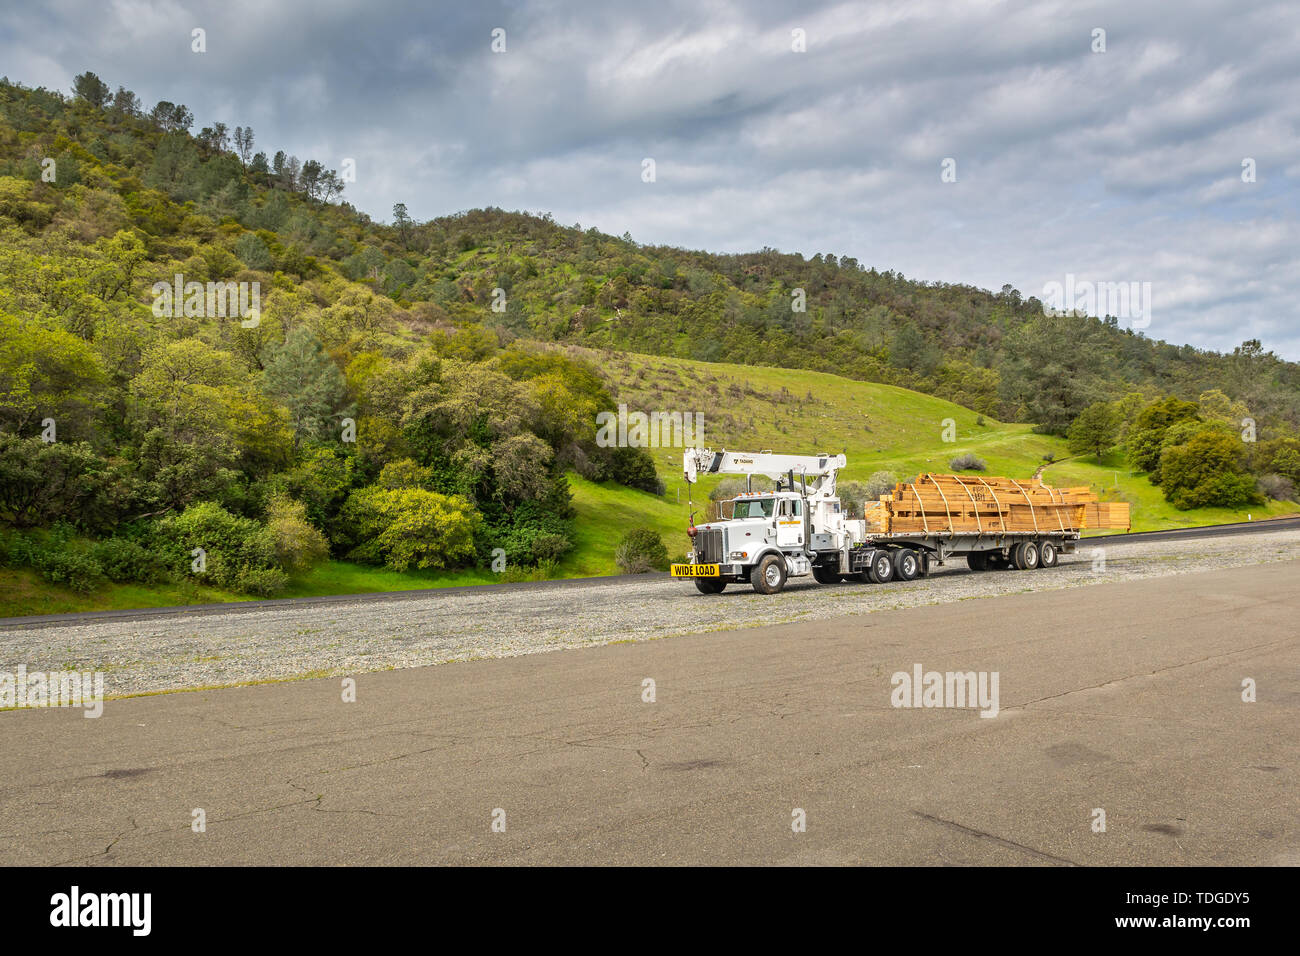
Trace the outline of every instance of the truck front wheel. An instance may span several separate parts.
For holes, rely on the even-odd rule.
[[[698,591],[704,594],[714,595],[722,593],[726,586],[727,582],[719,578],[696,578],[694,582]]]
[[[786,564],[784,557],[776,554],[769,554],[762,559],[754,570],[751,576],[751,583],[756,592],[769,595],[779,593],[785,585],[787,577]]]

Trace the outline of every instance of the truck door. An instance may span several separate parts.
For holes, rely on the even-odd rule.
[[[803,529],[803,503],[800,499],[781,499],[777,519],[777,546],[783,549],[794,549],[802,547],[804,542]]]

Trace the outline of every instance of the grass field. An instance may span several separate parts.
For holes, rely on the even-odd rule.
[[[853,381],[825,373],[698,362],[618,352],[595,352],[571,347],[567,350],[594,360],[628,410],[701,413],[704,430],[697,443],[708,447],[797,454],[844,453],[849,460],[841,481],[863,480],[876,471],[889,471],[903,479],[924,471],[949,472],[951,459],[968,451],[987,462],[986,474],[1028,480],[1050,455],[1059,460],[1070,456],[1064,439],[1033,433],[1031,425],[1001,423],[941,399],[891,386]],[[687,551],[688,490],[681,476],[681,448],[650,449],[667,490],[663,498],[610,483],[595,484],[570,473],[569,480],[577,514],[574,547],[557,568],[559,577],[582,577],[617,573],[613,552],[626,531],[645,525],[659,532],[674,560]],[[1059,487],[1088,485],[1106,498],[1130,502],[1134,532],[1232,522],[1298,513],[1297,504],[1277,502],[1251,509],[1200,509],[1181,513],[1142,475],[1130,474],[1121,453],[1100,461],[1068,457],[1046,467],[1044,481]],[[0,616],[148,607],[247,600],[246,596],[188,585],[156,587],[114,584],[86,597],[46,583],[30,572],[0,570]],[[502,579],[491,571],[398,572],[334,561],[293,582],[284,597],[393,591],[489,583]],[[706,477],[689,492],[703,521],[710,490],[721,477]]]

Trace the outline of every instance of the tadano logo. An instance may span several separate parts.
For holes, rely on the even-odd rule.
[[[173,283],[158,281],[150,288],[155,298],[151,309],[156,317],[239,317],[243,328],[256,328],[260,323],[260,282],[184,282],[182,274],[175,274]]]
[[[1108,316],[1127,320],[1133,329],[1147,328],[1151,322],[1151,282],[1105,282],[1077,281],[1073,273],[1066,275],[1064,284],[1053,281],[1045,284],[1043,290],[1043,309],[1046,316],[1061,316],[1069,314],[1080,314],[1101,317]]]

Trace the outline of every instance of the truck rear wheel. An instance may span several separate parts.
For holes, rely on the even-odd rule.
[[[722,593],[726,586],[727,582],[719,578],[696,578],[694,583],[698,591],[704,594],[714,595]]]
[[[865,573],[870,582],[883,584],[891,580],[893,576],[893,562],[889,551],[876,551],[872,558],[872,562]]]
[[[1055,567],[1058,563],[1058,557],[1055,545],[1051,542],[1044,541],[1040,544],[1039,553],[1039,566],[1043,568],[1048,568]]]
[[[769,554],[762,559],[751,575],[751,583],[756,592],[769,595],[778,593],[784,588],[787,578],[786,563],[783,556]]]
[[[987,552],[972,552],[967,555],[967,562],[970,569],[977,571],[984,571],[988,569],[988,556]]]
[[[920,574],[920,560],[916,551],[909,548],[903,548],[896,551],[894,557],[894,577],[904,581],[912,581]]]

